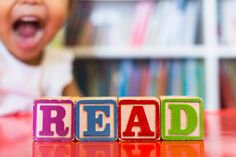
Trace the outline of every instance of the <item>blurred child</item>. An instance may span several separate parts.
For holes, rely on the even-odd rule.
[[[55,53],[51,52],[49,53],[44,52],[44,49],[64,23],[68,15],[70,7],[70,0],[0,0],[0,115],[14,114],[23,111],[30,111],[32,108],[33,100],[42,96],[73,96],[80,95],[72,75],[72,66],[73,56],[69,53]]]

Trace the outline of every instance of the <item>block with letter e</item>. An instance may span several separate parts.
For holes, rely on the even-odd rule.
[[[34,101],[33,114],[33,136],[35,141],[70,141],[74,140],[74,102],[70,99],[62,98],[64,99],[50,99],[42,98],[44,99],[39,99]]]
[[[204,137],[204,120],[203,107],[203,103],[202,99],[197,97],[183,96],[180,97],[176,96],[164,96],[162,97],[161,98],[161,125],[162,139],[165,140],[202,140]]]
[[[118,111],[118,132],[119,140],[134,140],[138,141],[147,140],[155,140],[159,139],[160,135],[160,117],[159,111],[160,107],[159,103],[159,99],[158,99],[154,97],[122,97],[124,98],[119,98],[118,103],[119,108]]]
[[[116,141],[117,139],[117,98],[115,97],[85,97],[77,101],[76,106],[76,139],[80,141]]]

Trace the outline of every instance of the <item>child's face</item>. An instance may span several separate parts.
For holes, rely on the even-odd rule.
[[[43,49],[53,37],[63,24],[68,14],[68,10],[69,0],[0,0],[0,39],[13,55],[17,58],[25,62],[30,63],[40,58],[40,55]]]

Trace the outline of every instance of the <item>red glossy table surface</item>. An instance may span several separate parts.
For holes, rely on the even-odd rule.
[[[0,118],[0,157],[28,157],[32,156],[37,157],[72,157],[90,157],[94,156],[99,157],[121,156],[146,157],[152,156],[185,157],[198,157],[202,156],[209,157],[236,157],[236,110],[223,110],[225,111],[213,112],[205,112],[205,141],[170,141],[148,142],[105,142],[101,143],[89,142],[32,142],[32,117],[30,114],[18,115]]]

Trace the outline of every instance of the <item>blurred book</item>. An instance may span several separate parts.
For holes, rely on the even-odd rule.
[[[221,100],[222,108],[229,108],[236,107],[236,70],[235,72],[236,65],[236,61],[234,60],[228,60],[226,61],[221,61],[220,68],[220,82]]]
[[[221,43],[232,45],[235,45],[236,43],[236,7],[236,1],[234,0],[223,0],[225,1],[221,1],[220,11],[219,15],[220,31],[220,39]]]
[[[145,39],[145,35],[146,35],[148,30],[148,26],[150,22],[152,19],[153,14],[154,10],[155,2],[151,1],[139,1],[136,5],[135,11],[134,15],[135,15],[133,23],[132,21],[132,26],[131,33],[132,31],[131,38],[131,45],[134,46],[138,46],[143,45]]]
[[[181,67],[181,60],[174,60],[170,61],[170,62],[168,66],[168,78],[167,95],[181,95],[182,93],[182,86],[183,88],[182,82],[183,84],[182,79],[182,71],[183,69]]]
[[[87,96],[156,96],[158,97],[162,95],[186,95],[201,96],[203,99],[205,95],[204,74],[204,63],[200,60],[195,60],[191,59],[187,60],[179,59],[181,60],[128,60],[130,59],[122,60],[94,60],[90,59],[86,60],[82,59],[82,60],[77,59],[75,66],[75,71],[77,68],[76,79],[83,87],[83,91],[85,89],[87,90],[83,93]],[[87,79],[87,81],[84,81],[83,77]],[[84,70],[80,71],[83,67]]]
[[[68,22],[66,29],[66,45],[71,46],[113,46],[117,47],[121,46],[125,47],[144,46],[189,45],[196,44],[197,28],[200,18],[200,2],[198,1],[181,0],[173,1],[147,1],[139,0],[137,1],[86,1],[78,2]]]
[[[79,37],[82,36],[88,40],[90,40],[88,36],[88,29],[90,28],[88,24],[88,19],[90,16],[91,12],[93,8],[93,2],[87,1],[73,1],[73,5],[72,10],[69,17],[66,25],[65,36],[65,43],[67,46],[71,46],[76,44],[80,41]],[[83,33],[87,33],[86,35]]]

